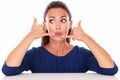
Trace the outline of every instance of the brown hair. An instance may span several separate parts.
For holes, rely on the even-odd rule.
[[[72,15],[71,17],[71,12],[70,11],[66,5],[66,4],[61,1],[54,1],[50,3],[49,3],[45,10],[44,15],[44,21],[47,21],[45,20],[47,12],[51,9],[54,8],[61,8],[65,10],[68,14],[69,18],[70,21],[71,19]],[[43,38],[42,36],[42,41],[41,45],[44,46],[49,43],[49,36],[44,36]],[[68,38],[65,40],[69,43],[70,43],[70,39]],[[70,35],[71,29],[69,29],[68,35]],[[49,32],[47,31],[46,31],[47,33]]]

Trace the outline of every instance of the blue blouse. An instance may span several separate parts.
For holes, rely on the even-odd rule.
[[[91,51],[83,47],[81,47],[75,46],[69,53],[64,56],[56,56],[51,53],[48,51],[42,46],[38,47],[34,47],[26,52],[26,55],[25,55],[23,60],[20,66],[18,67],[11,67],[7,65],[6,64],[5,62],[2,68],[2,72],[6,75],[8,76],[12,75],[16,75],[22,73],[24,71],[32,70],[30,71],[33,73],[84,73],[88,71],[89,70],[93,71],[100,74],[109,75],[114,75],[118,70],[118,66],[117,68],[116,63],[113,68],[102,68],[99,66],[97,61],[93,54],[92,55]]]

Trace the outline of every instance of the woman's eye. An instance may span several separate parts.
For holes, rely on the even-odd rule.
[[[55,20],[51,19],[48,21],[53,24],[55,22],[53,21]]]
[[[68,20],[65,19],[62,19],[61,22],[64,23]]]

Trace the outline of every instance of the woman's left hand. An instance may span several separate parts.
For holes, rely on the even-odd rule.
[[[77,40],[82,41],[86,38],[87,34],[85,33],[81,27],[81,21],[79,21],[77,25],[78,26],[76,26],[71,30],[71,34],[65,37],[68,38],[72,38],[73,40]]]

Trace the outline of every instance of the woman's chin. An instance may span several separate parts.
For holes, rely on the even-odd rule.
[[[53,39],[56,41],[64,41],[66,39],[61,36],[55,36]]]

